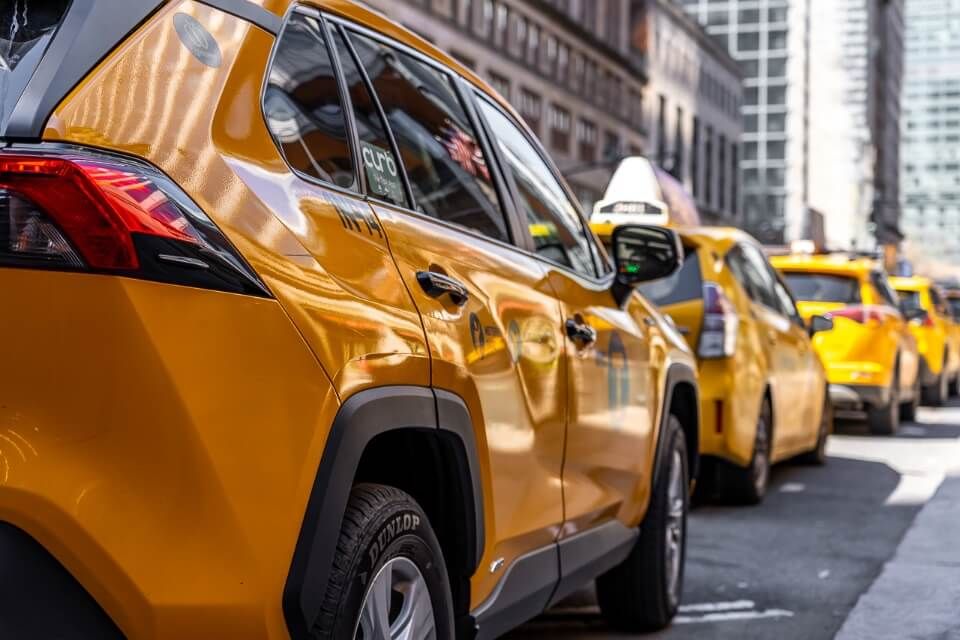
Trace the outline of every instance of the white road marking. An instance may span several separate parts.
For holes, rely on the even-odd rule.
[[[770,609],[762,611],[737,611],[713,613],[705,615],[701,617],[681,616],[677,616],[672,623],[676,624],[697,624],[719,622],[750,620],[762,619],[785,618],[793,617],[793,612],[787,610],[777,609]]]
[[[790,483],[786,483],[780,487],[779,491],[782,493],[799,493],[804,492],[806,488],[805,484],[801,483],[792,482]]]
[[[686,613],[703,612],[707,613],[747,609],[754,609],[755,603],[749,600],[736,600],[738,601],[725,602],[703,603],[696,604],[682,605],[678,608],[680,613]]]
[[[897,487],[886,499],[884,503],[885,506],[897,506],[924,505],[933,497],[943,480],[945,474],[933,472],[925,475],[917,475],[907,474],[901,475]]]
[[[823,580],[827,579],[830,575],[830,570],[828,570],[824,569],[824,570],[819,571],[818,576],[819,579]]]

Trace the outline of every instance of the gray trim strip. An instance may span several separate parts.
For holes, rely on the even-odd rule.
[[[562,577],[552,597],[548,606],[552,606],[586,584],[591,580],[617,566],[628,557],[639,535],[639,529],[628,527],[615,520],[594,528],[561,540],[558,544]]]
[[[74,0],[65,17],[17,104],[0,136],[18,139],[39,139],[52,112],[68,93],[119,43],[158,8],[160,0]]]
[[[201,3],[249,22],[274,36],[279,35],[283,24],[283,18],[247,0],[195,0]]]
[[[492,640],[530,620],[544,611],[559,581],[559,565],[558,546],[554,543],[519,557],[512,563],[493,594],[472,613],[477,623],[476,640]]]

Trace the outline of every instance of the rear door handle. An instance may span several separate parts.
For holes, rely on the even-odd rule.
[[[566,321],[565,326],[566,332],[568,337],[582,347],[589,345],[595,342],[597,338],[597,333],[595,329],[583,322],[571,318]]]
[[[458,306],[462,307],[466,304],[469,298],[469,293],[466,287],[461,283],[455,279],[440,273],[429,271],[420,271],[415,275],[420,286],[429,297],[436,299],[440,298],[445,295],[449,296],[452,302]]]

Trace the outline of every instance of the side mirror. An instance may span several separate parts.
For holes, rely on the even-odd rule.
[[[616,228],[612,237],[613,256],[616,268],[616,277],[614,292],[617,302],[622,305],[635,287],[643,283],[665,278],[673,274],[682,266],[683,250],[679,236],[672,230],[657,226],[637,225],[624,225]]]
[[[832,318],[820,315],[815,316],[811,317],[809,324],[809,335],[812,337],[818,333],[834,330],[834,322]]]

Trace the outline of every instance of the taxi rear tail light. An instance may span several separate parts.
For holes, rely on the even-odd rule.
[[[827,315],[832,318],[844,318],[862,324],[868,324],[875,321],[878,322],[881,320],[881,312],[868,306],[855,305],[832,311]]]
[[[702,328],[699,339],[698,352],[699,357],[706,359],[715,359],[731,357],[735,352],[739,322],[739,318],[734,306],[718,284],[706,281],[703,286],[704,315]]]
[[[268,296],[267,288],[208,217],[171,180],[149,165],[119,156],[75,148],[54,150],[36,149],[0,153],[0,266],[106,273],[226,291]]]

